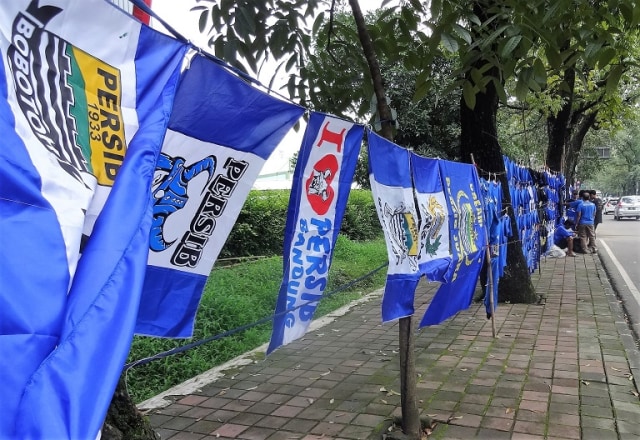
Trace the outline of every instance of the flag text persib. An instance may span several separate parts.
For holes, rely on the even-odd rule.
[[[94,175],[99,184],[111,187],[122,163],[126,149],[122,111],[120,106],[122,90],[119,70],[84,52],[45,30],[45,25],[61,11],[55,7],[37,7],[37,2],[32,2],[26,11],[19,13],[14,20],[11,39],[13,45],[7,49],[8,61],[14,81],[18,104],[34,135],[50,153],[54,154],[62,169],[81,182],[90,174]]]
[[[183,266],[196,267],[209,238],[215,229],[217,220],[224,212],[227,202],[246,170],[249,164],[244,161],[229,158],[223,167],[226,173],[217,175],[206,189],[206,193],[195,216],[191,221],[189,230],[183,236],[172,257],[171,262],[177,266]]]

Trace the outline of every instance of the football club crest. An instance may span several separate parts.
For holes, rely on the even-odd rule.
[[[407,259],[412,269],[417,270],[418,266],[417,258],[419,254],[419,242],[418,223],[414,213],[410,210],[402,203],[394,207],[390,206],[379,198],[378,201],[379,217],[383,223],[383,227],[388,234],[392,251],[395,256],[395,264],[400,265]]]
[[[337,175],[339,166],[338,161],[335,155],[329,154],[320,159],[313,167],[311,174],[306,182],[306,192],[309,203],[315,213],[319,215],[324,215],[328,212],[332,205],[333,200],[335,196],[335,189],[331,186],[335,176]]]
[[[421,212],[423,216],[420,236],[423,243],[422,247],[428,256],[435,256],[440,248],[442,236],[442,228],[445,222],[447,215],[445,207],[441,204],[435,196],[430,195],[426,204],[420,205]]]
[[[11,39],[13,44],[7,49],[7,59],[15,86],[17,102],[34,135],[40,142],[56,159],[62,169],[78,181],[88,185],[93,184],[89,174],[94,175],[100,185],[112,187],[116,174],[124,159],[126,144],[121,103],[122,91],[120,71],[72,45],[56,35],[46,31],[46,25],[63,10],[53,6],[39,6],[37,1],[32,1],[26,11],[17,15],[13,23]]]

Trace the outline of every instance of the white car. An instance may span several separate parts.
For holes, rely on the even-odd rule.
[[[617,204],[619,199],[617,198],[611,198],[607,200],[607,201],[604,205],[603,210],[603,214],[610,214],[614,213],[615,207]]]
[[[640,219],[640,196],[630,195],[632,196],[622,196],[615,207],[614,212],[614,219],[619,220],[625,217],[633,217],[637,220]]]

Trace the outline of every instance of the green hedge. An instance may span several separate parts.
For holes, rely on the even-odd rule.
[[[290,190],[252,190],[249,195],[229,236],[220,254],[220,260],[254,256],[267,256],[282,255],[284,232],[289,201]],[[382,236],[382,232],[377,216],[372,196],[370,190],[351,190],[340,233],[352,240],[360,241],[374,239]]]

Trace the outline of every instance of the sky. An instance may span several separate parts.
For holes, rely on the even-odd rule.
[[[206,49],[208,37],[199,33],[198,28],[198,21],[199,15],[189,10],[198,3],[194,0],[152,0],[152,8],[156,14],[170,26],[190,41],[194,46]],[[299,149],[302,138],[304,126],[296,132],[292,130],[283,140],[266,162],[254,187],[259,188],[290,188],[291,175],[285,174],[289,171],[291,158]],[[367,11],[381,6],[382,0],[360,0],[360,5],[363,11]],[[257,80],[264,84],[268,84],[275,70],[275,66],[271,70],[266,65]],[[287,76],[283,75],[280,82],[277,78],[274,82],[274,89],[278,89],[282,85],[286,84]],[[162,27],[156,20],[152,20],[152,27]],[[267,178],[266,176],[280,173],[280,176]]]

